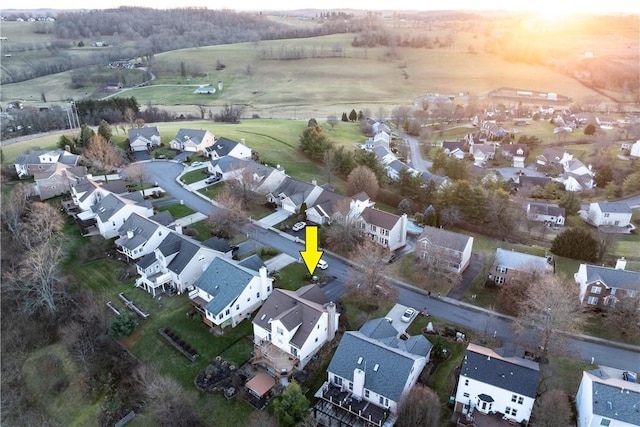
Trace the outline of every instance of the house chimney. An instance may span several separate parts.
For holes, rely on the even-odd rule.
[[[312,185],[316,186],[317,185],[317,181],[318,180],[314,179],[311,181]]]
[[[128,239],[132,239],[134,236],[134,234],[132,230],[128,230],[127,233],[127,237]]]
[[[329,302],[326,307],[328,314],[328,340],[330,341],[334,339],[337,325],[337,319],[336,306],[334,302]]]
[[[625,257],[622,257],[617,260],[615,268],[617,270],[625,270],[626,266],[626,261]]]
[[[365,372],[359,368],[355,368],[354,371],[354,377],[352,394],[358,399],[361,399],[363,396],[365,380]]]
[[[242,145],[246,145],[245,138],[241,138],[240,141],[240,142]]]

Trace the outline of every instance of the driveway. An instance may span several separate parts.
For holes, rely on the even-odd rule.
[[[259,220],[261,223],[273,227],[278,224],[286,220],[291,214],[290,212],[280,209],[275,212]]]
[[[285,253],[282,253],[273,258],[269,259],[270,260],[265,261],[265,265],[270,272],[276,271],[280,270],[293,263],[298,261],[293,257]]]
[[[472,253],[469,265],[462,274],[462,278],[459,284],[451,289],[447,295],[447,297],[458,300],[462,299],[463,296],[475,278],[481,270],[483,266],[483,261],[480,256],[480,255],[476,253]]]

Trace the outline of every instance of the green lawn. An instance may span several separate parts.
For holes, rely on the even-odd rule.
[[[169,211],[174,218],[177,219],[190,215],[196,212],[192,209],[184,204],[176,203],[177,204],[166,205],[158,207],[159,211]]]

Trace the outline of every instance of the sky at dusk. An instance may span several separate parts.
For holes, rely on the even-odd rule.
[[[52,8],[61,9],[90,9],[98,4],[100,8],[112,8],[124,5],[157,8],[196,7],[206,7],[210,9],[259,10],[289,10],[306,8],[329,9],[348,8],[370,10],[390,9],[397,10],[494,10],[533,11],[551,15],[559,15],[579,12],[596,13],[640,13],[640,2],[636,0],[620,0],[592,1],[576,3],[553,0],[539,0],[532,2],[526,2],[515,0],[451,0],[439,2],[434,2],[427,0],[399,0],[391,1],[369,0],[328,0],[316,1],[284,0],[209,0],[102,0],[96,4],[85,0],[62,0],[56,3],[49,0],[25,0],[18,3],[13,3],[14,7],[22,9]]]

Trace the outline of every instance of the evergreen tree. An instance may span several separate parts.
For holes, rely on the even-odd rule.
[[[567,191],[562,197],[558,205],[566,210],[566,215],[577,215],[581,207],[579,199],[575,193],[571,191]]]
[[[102,120],[98,128],[98,135],[102,136],[106,141],[110,142],[112,137],[112,131],[111,127],[107,121],[106,120]]]
[[[353,108],[349,114],[349,120],[353,122],[356,122],[354,121],[358,120],[358,115],[354,108]]]
[[[345,112],[342,113],[341,121],[346,122],[350,121],[349,120],[347,116],[347,113]]]
[[[309,403],[297,382],[292,381],[287,387],[279,398],[273,401],[273,406],[274,414],[281,427],[293,427],[299,425],[305,418],[309,407]]]
[[[599,244],[592,234],[586,229],[570,227],[565,229],[553,240],[551,250],[556,255],[589,262],[593,262],[597,261]]]
[[[137,327],[138,323],[135,314],[129,312],[125,312],[120,315],[115,317],[109,324],[109,335],[114,338],[128,337],[133,331]]]

